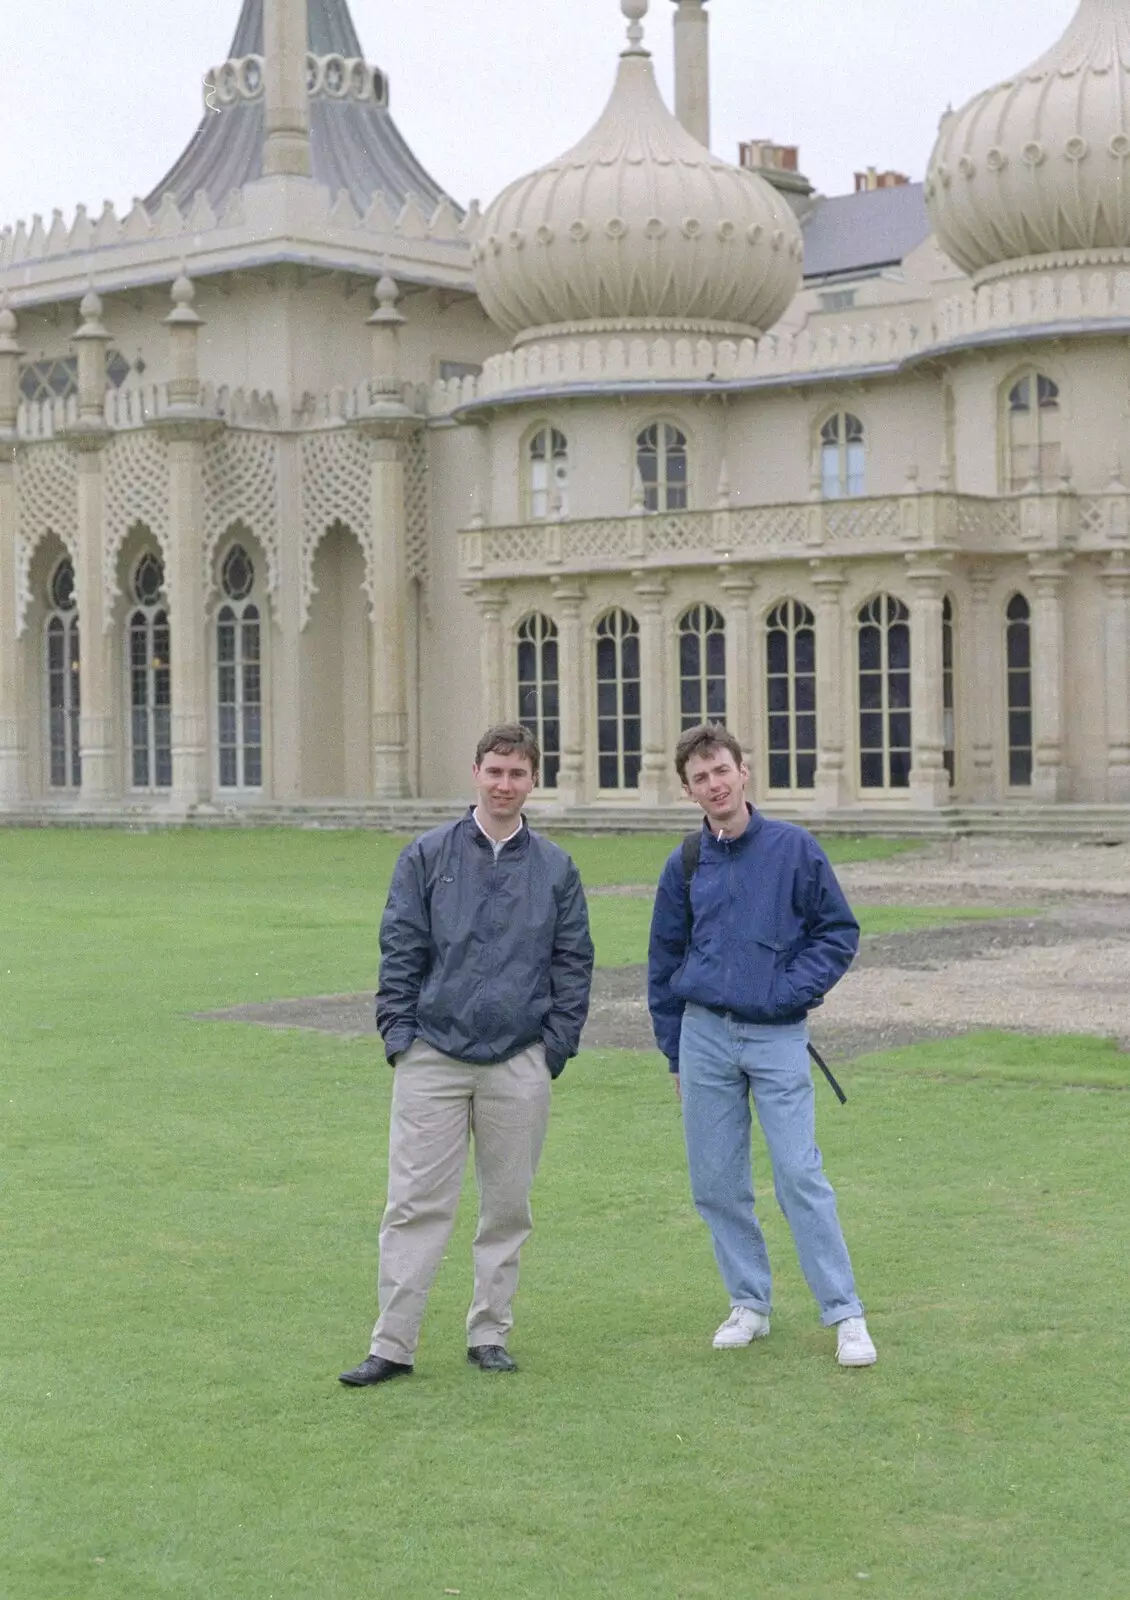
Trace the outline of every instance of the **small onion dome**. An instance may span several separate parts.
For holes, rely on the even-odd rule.
[[[784,313],[799,285],[803,252],[800,229],[789,206],[761,177],[720,161],[694,139],[665,107],[648,53],[632,47],[622,57],[612,96],[594,129],[568,153],[507,187],[486,211],[473,252],[477,290],[490,318],[510,334],[572,322],[628,325],[639,320],[735,326],[745,332],[767,329]]]
[[[1130,246],[1130,4],[1125,0],[1083,0],[1061,41],[1031,66],[944,116],[928,170],[925,197],[935,233],[945,251],[968,274],[1035,256],[1083,251],[1122,251]]]

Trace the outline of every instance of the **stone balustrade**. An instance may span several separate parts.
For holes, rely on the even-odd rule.
[[[915,492],[897,496],[753,506],[590,519],[550,520],[495,527],[467,527],[460,532],[460,555],[463,577],[476,581],[639,569],[652,565],[667,568],[823,557],[878,556],[932,550],[987,555],[1054,549],[1102,551],[1130,546],[1130,491],[1121,486],[1098,495],[1082,497],[1066,491],[1030,493],[997,498]]]
[[[279,428],[281,420],[277,404],[271,392],[205,384],[201,386],[199,411],[203,416],[246,428]],[[109,430],[120,431],[141,428],[169,416],[172,408],[167,384],[134,384],[106,391],[103,402],[103,419]],[[22,400],[17,410],[16,429],[18,440],[28,444],[62,438],[79,423],[79,404],[77,394],[32,401]]]

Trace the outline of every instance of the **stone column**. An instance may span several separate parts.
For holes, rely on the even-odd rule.
[[[1130,553],[1119,549],[1108,556],[1101,570],[1104,599],[1105,684],[1107,759],[1106,799],[1109,803],[1130,803]]]
[[[674,23],[675,71],[675,110],[678,120],[699,143],[709,148],[710,134],[709,16],[705,8],[705,0],[676,0],[677,6]]]
[[[962,683],[967,689],[963,702],[968,712],[972,757],[972,778],[969,790],[971,801],[982,803],[994,798],[994,758],[998,711],[1003,703],[1001,691],[1002,679],[997,659],[1004,622],[994,617],[987,604],[995,570],[988,563],[979,563],[970,568],[968,574],[971,600],[969,628],[958,641],[955,664]]]
[[[909,787],[913,802],[920,807],[936,808],[950,803],[950,785],[944,762],[944,714],[942,673],[944,585],[949,574],[943,558],[915,555],[907,558],[911,598],[911,673],[912,761]]]
[[[811,561],[813,582],[817,592],[816,625],[817,729],[818,752],[814,786],[814,800],[819,810],[832,811],[846,804],[849,789],[845,764],[845,701],[842,685],[844,661],[844,621],[842,613],[842,596],[846,581],[845,571],[839,565],[818,558]]]
[[[19,391],[19,361],[23,353],[16,339],[17,321],[6,302],[0,308],[0,810],[14,807],[28,797],[26,722],[21,641],[17,639],[16,620],[17,595],[16,546],[18,530],[18,492],[15,464]]]
[[[215,426],[201,415],[198,367],[198,338],[202,320],[193,308],[194,289],[183,273],[172,287],[173,312],[163,320],[170,334],[172,377],[168,385],[169,407],[159,426],[166,443],[169,469],[169,547],[165,581],[169,597],[171,683],[172,800],[187,810],[211,796],[212,784],[210,752],[205,577],[203,567],[204,526],[203,483],[205,441]]]
[[[633,573],[634,587],[639,602],[640,628],[641,730],[642,754],[639,789],[640,803],[653,806],[662,804],[668,798],[666,729],[668,702],[663,600],[668,589],[665,574],[637,571]]]
[[[1032,655],[1034,742],[1032,798],[1043,803],[1055,803],[1067,799],[1070,777],[1064,758],[1065,633],[1063,595],[1069,557],[1055,552],[1029,558],[1034,599],[1032,610]]]
[[[481,728],[477,730],[476,736],[488,727],[507,720],[506,644],[502,620],[506,601],[506,587],[502,584],[481,584],[476,587],[475,597],[480,613]]]
[[[309,131],[309,101],[306,80],[306,65],[308,30],[307,0],[264,0],[263,18],[265,70],[263,176],[287,175],[309,177],[312,172]]]
[[[753,677],[754,667],[750,603],[757,584],[750,569],[744,567],[720,568],[720,585],[727,598],[725,615],[726,627],[726,723],[747,752],[756,749],[758,745],[753,724],[754,714]],[[751,761],[751,770],[758,764]]]
[[[79,419],[68,440],[77,453],[78,558],[76,564],[76,598],[81,640],[81,707],[79,720],[83,800],[100,803],[119,795],[122,771],[115,737],[117,696],[113,672],[112,611],[108,611],[103,579],[103,449],[110,439],[104,418],[105,351],[110,335],[101,323],[102,302],[92,289],[81,302],[83,321],[74,338],[78,349]]]
[[[373,293],[378,307],[367,321],[371,337],[370,404],[359,424],[371,439],[372,540],[371,649],[372,784],[375,798],[400,798],[409,794],[409,766],[406,643],[407,584],[405,538],[404,441],[419,422],[403,403],[398,335],[406,319],[397,311],[398,286],[387,274],[379,280]]]
[[[584,804],[586,788],[585,769],[586,686],[584,625],[581,613],[585,592],[582,582],[562,578],[552,580],[558,631],[558,656],[561,732],[561,757],[559,769],[557,795],[564,807]]]

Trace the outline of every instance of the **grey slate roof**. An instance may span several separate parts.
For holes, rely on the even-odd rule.
[[[922,182],[885,189],[879,189],[831,198],[819,197],[803,223],[804,243],[804,276],[806,280],[863,272],[899,263],[929,236],[931,228],[925,205]]]
[[[313,177],[335,195],[344,188],[362,215],[378,189],[386,195],[395,211],[411,194],[430,213],[445,192],[421,165],[397,129],[388,108],[347,96],[341,99],[318,96],[310,99],[310,128]],[[171,192],[182,210],[191,204],[198,190],[205,191],[213,209],[219,212],[233,189],[261,177],[264,136],[263,98],[240,102],[206,113],[183,154],[143,203],[153,212],[166,194]],[[361,57],[363,53],[346,0],[308,0],[308,45],[312,54]],[[236,58],[263,52],[263,0],[244,0],[229,55]]]

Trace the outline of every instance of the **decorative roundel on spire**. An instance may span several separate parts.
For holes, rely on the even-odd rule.
[[[782,315],[799,286],[803,250],[800,230],[791,208],[763,178],[719,160],[693,138],[667,109],[656,84],[651,59],[640,43],[646,0],[621,0],[631,25],[610,102],[593,130],[567,154],[507,187],[485,212],[473,252],[478,292],[490,317],[511,335],[560,324],[715,323],[748,331],[766,329]]]
[[[1130,7],[1125,0],[1083,0],[1062,39],[1030,67],[975,97],[957,113],[949,112],[943,119],[928,170],[925,195],[934,230],[943,248],[964,271],[972,273],[1040,255],[1130,249]]]

